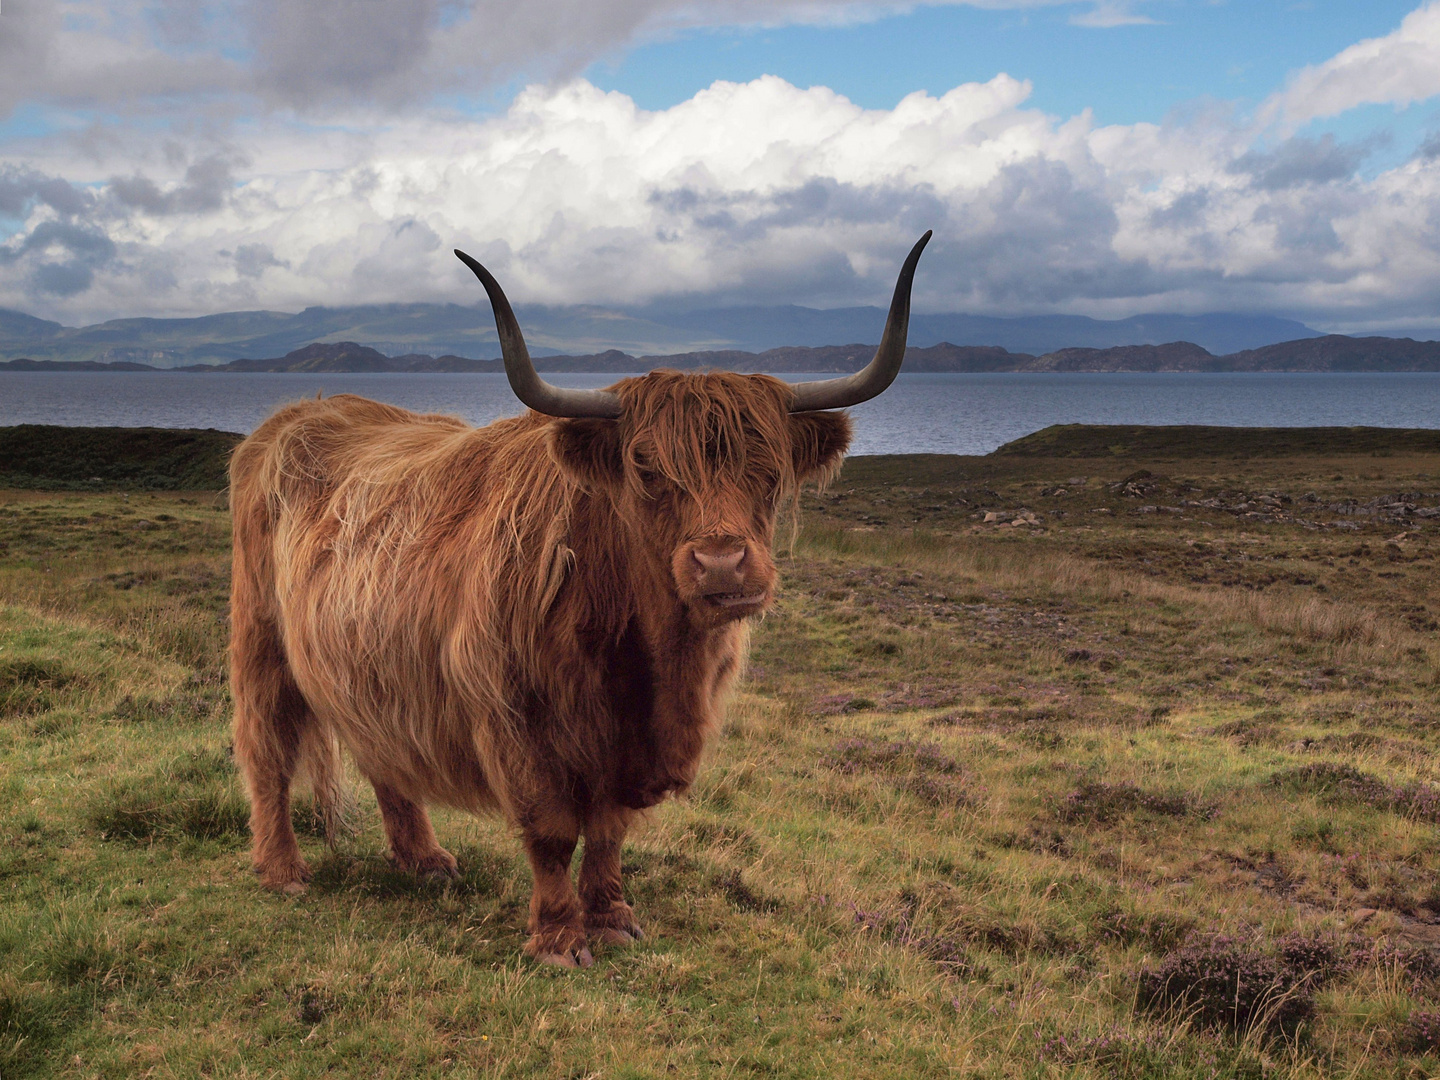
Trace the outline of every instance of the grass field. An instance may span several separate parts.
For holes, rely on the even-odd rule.
[[[452,885],[421,884],[385,863],[373,796],[356,782],[358,832],[327,851],[305,805],[296,810],[316,882],[295,901],[261,892],[248,870],[245,804],[229,753],[224,675],[229,534],[223,495],[207,492],[0,492],[0,1077],[1050,1077],[1422,1077],[1440,1074],[1440,641],[1440,511],[1440,450],[1417,440],[1349,439],[1342,455],[1258,437],[1238,455],[1201,436],[1106,441],[1082,430],[985,458],[855,458],[826,494],[807,498],[780,605],[758,628],[750,674],[691,797],[656,808],[625,849],[628,889],[649,936],[578,974],[537,967],[520,954],[530,875],[505,826],[439,810],[435,826],[462,866]]]

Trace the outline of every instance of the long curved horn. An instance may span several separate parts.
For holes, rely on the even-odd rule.
[[[903,363],[906,348],[912,281],[921,254],[933,233],[928,230],[912,248],[900,271],[881,342],[873,359],[865,368],[854,374],[834,379],[799,383],[793,386],[794,402],[790,409],[795,412],[843,408],[857,404],[879,395],[893,382]]]
[[[491,302],[508,380],[518,398],[532,410],[554,416],[570,418],[593,417],[615,419],[621,415],[621,402],[617,395],[606,390],[561,388],[544,381],[537,373],[528,353],[519,324],[507,299],[496,279],[478,262],[457,248],[453,253],[473,271],[485,289]]]

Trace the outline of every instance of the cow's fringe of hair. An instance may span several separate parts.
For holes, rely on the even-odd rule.
[[[786,428],[786,411],[774,409],[775,402],[787,402],[793,393],[787,383],[770,376],[723,372],[685,373],[661,369],[652,372],[643,380],[624,380],[611,388],[623,402],[622,422],[627,430],[625,453],[632,485],[640,469],[657,471],[682,488],[702,495],[719,479],[732,482],[743,476],[765,476],[773,486],[775,515],[784,522],[785,545],[792,550],[799,534],[801,489],[792,454],[774,452],[792,445],[792,433]],[[823,490],[838,472],[843,460],[839,456],[811,478]]]
[[[627,462],[636,469],[649,469],[660,473],[684,489],[700,496],[719,479],[733,481],[743,476],[767,475],[778,491],[787,492],[796,485],[785,411],[774,409],[775,400],[784,401],[791,392],[783,381],[767,376],[742,376],[727,372],[692,374],[657,369],[643,380],[625,380],[612,388],[621,398]],[[764,459],[754,461],[757,449]]]

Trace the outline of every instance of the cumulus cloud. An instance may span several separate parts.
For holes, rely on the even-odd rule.
[[[488,264],[517,303],[639,305],[654,303],[884,303],[900,258],[923,230],[936,229],[916,290],[921,309],[1010,314],[1057,310],[1119,316],[1147,310],[1278,310],[1334,322],[1428,317],[1440,279],[1440,235],[1432,224],[1440,183],[1440,157],[1420,155],[1371,179],[1356,173],[1368,144],[1301,138],[1259,145],[1248,126],[1218,111],[1167,124],[1096,127],[1087,114],[1061,121],[1026,106],[1030,85],[1002,75],[936,96],[916,92],[889,110],[866,110],[824,87],[800,89],[774,77],[715,85],[668,109],[650,112],[582,81],[527,90],[502,114],[476,120],[431,116],[364,133],[273,125],[239,147],[156,141],[136,150],[148,171],[80,183],[62,169],[0,172],[0,214],[20,226],[0,247],[0,303],[75,322],[124,314],[196,314],[244,306],[296,310],[308,305],[433,300],[477,303],[477,285],[448,252],[459,246]]]
[[[1360,163],[1374,148],[1374,141],[1341,145],[1331,133],[1316,139],[1293,137],[1286,140],[1273,150],[1252,149],[1233,161],[1229,167],[1230,172],[1249,175],[1255,184],[1264,189],[1274,191],[1309,183],[1327,183],[1344,179],[1353,175]]]
[[[1440,0],[1430,0],[1405,17],[1398,29],[1387,35],[1358,42],[1321,64],[1302,69],[1291,78],[1286,88],[1267,101],[1261,115],[1296,127],[1314,119],[1334,116],[1361,105],[1376,104],[1408,105],[1440,93]]]
[[[91,226],[56,220],[46,220],[39,223],[16,242],[0,246],[0,270],[15,269],[22,275],[32,295],[66,298],[84,292],[91,287],[96,270],[113,260],[116,250],[114,242],[102,231]]]
[[[110,184],[110,193],[120,204],[156,215],[183,213],[198,213],[217,210],[223,205],[234,185],[232,167],[236,163],[231,155],[212,153],[188,166],[181,181],[162,190],[154,180],[139,174],[126,178],[114,178]]]
[[[33,200],[61,215],[69,216],[82,212],[90,203],[92,196],[60,178],[46,175],[30,169],[11,166],[0,168],[0,218],[20,218]]]
[[[256,243],[240,245],[234,252],[234,257],[236,273],[242,278],[260,278],[267,269],[274,267],[286,267],[288,264],[276,258],[273,251],[268,245]]]

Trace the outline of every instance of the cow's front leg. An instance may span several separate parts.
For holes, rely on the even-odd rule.
[[[633,812],[622,807],[613,806],[594,811],[584,826],[585,843],[580,875],[580,895],[584,908],[584,925],[591,938],[610,945],[625,945],[641,938],[643,934],[632,909],[623,896],[620,852]]]
[[[578,839],[578,827],[565,828],[549,821],[545,827],[526,826],[523,830],[524,846],[531,866],[534,881],[528,926],[531,936],[525,947],[527,953],[541,962],[567,967],[588,967],[594,962],[587,945],[582,908],[570,877],[571,862]]]

